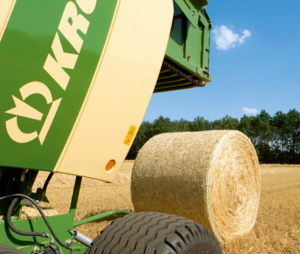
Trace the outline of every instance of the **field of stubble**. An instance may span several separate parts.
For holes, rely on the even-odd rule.
[[[229,243],[224,244],[222,247],[224,253],[240,254],[267,253],[300,253],[300,166],[284,165],[261,165],[261,171],[262,183],[260,207],[257,220],[253,230],[247,234]],[[83,185],[81,190],[76,219],[78,220],[110,210],[122,210],[133,211],[130,194],[130,177],[133,162],[125,162],[122,167],[114,183],[103,183],[95,180],[83,179]],[[41,206],[51,214],[60,213],[67,213],[71,198],[72,190],[75,178],[71,176],[61,175],[56,175],[52,180],[48,188],[47,196],[51,204],[42,203]],[[76,229],[93,239],[105,226],[109,225],[114,218],[112,217],[105,220],[95,222],[77,227]],[[47,173],[42,172],[37,180],[36,186],[41,186],[47,175]],[[55,209],[56,211],[50,211],[49,208]]]

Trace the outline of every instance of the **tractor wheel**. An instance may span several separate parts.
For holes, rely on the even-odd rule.
[[[27,253],[22,251],[15,248],[0,244],[0,254],[27,254]]]
[[[94,240],[91,248],[87,250],[85,254],[167,254],[199,254],[203,253],[210,254],[222,254],[221,248],[216,238],[211,231],[197,223],[181,217],[161,213],[147,212],[130,214],[116,220],[112,224],[108,226],[101,232],[101,236],[97,236]]]

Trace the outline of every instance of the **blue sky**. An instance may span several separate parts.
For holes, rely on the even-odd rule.
[[[283,1],[273,0],[228,0],[224,1],[210,0],[207,10],[216,33],[212,34],[211,45],[210,72],[213,78],[211,83],[208,83],[206,87],[157,94],[153,95],[144,119],[146,121],[152,121],[160,115],[178,120],[182,118],[192,121],[196,116],[202,116],[209,120],[217,120],[227,115],[237,118],[242,117],[245,112],[249,114],[265,109],[269,114],[273,115],[278,111],[288,112],[289,108],[300,111],[300,0]]]

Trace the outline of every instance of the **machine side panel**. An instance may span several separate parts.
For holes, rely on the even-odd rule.
[[[0,138],[0,166],[6,167],[25,168],[40,170],[53,171],[70,135],[91,84],[111,26],[118,0],[99,0],[95,1],[61,0],[42,1],[38,0],[19,0],[15,2],[10,0],[0,0],[0,30],[2,37],[0,44]]]
[[[173,2],[169,0],[154,0],[150,1],[130,0],[119,0],[118,10],[104,51],[79,116],[61,156],[54,172],[73,174],[112,182],[125,158],[136,132],[140,125],[144,116],[156,83],[165,53],[169,37],[173,14]],[[107,171],[106,164],[113,159],[117,163],[111,170]]]
[[[211,28],[210,20],[205,10],[206,9],[199,9],[195,8],[194,10],[185,11],[185,9],[180,9],[180,7],[186,6],[187,1],[177,0],[174,4],[175,13],[174,20],[166,53],[166,58],[175,64],[188,71],[195,79],[199,79],[202,84],[210,82],[212,78],[209,72],[210,41],[210,34]],[[188,17],[190,12],[194,12],[194,16],[197,18],[196,27]],[[208,3],[208,1],[205,0],[201,1],[190,1],[196,4],[196,7]],[[181,3],[180,6],[175,3]]]

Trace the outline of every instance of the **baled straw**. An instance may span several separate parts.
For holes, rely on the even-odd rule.
[[[256,218],[259,204],[260,192],[260,176],[258,160],[255,150],[251,142],[245,135],[238,131],[203,131],[204,132],[169,133],[156,136],[148,141],[139,152],[133,168],[131,185],[132,201],[136,212],[153,211],[178,215],[195,221],[209,228],[216,236],[220,242],[226,242],[249,231],[253,228]]]
[[[36,218],[40,218],[41,216],[41,215],[38,210],[34,207],[35,208],[24,206],[23,205],[22,210],[21,219],[23,220]],[[54,209],[48,208],[50,209],[43,209],[43,212],[46,217],[52,216],[59,215],[58,211]]]

